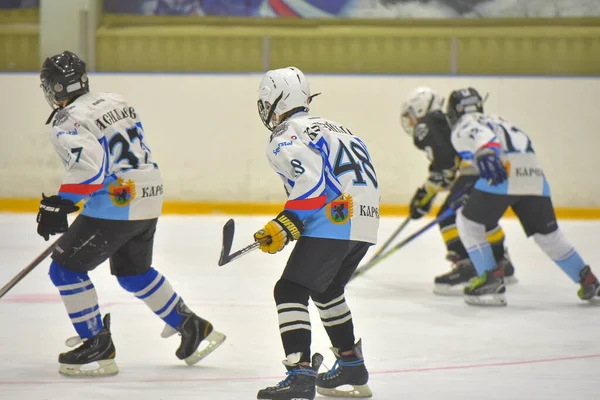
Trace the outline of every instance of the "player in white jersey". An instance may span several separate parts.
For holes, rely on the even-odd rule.
[[[457,224],[460,237],[479,275],[464,291],[466,302],[470,304],[493,305],[506,305],[503,269],[498,266],[486,237],[485,227],[497,222],[509,206],[516,213],[527,236],[532,236],[537,244],[574,282],[581,284],[577,295],[584,300],[591,300],[600,296],[600,283],[572,245],[567,240],[558,226],[550,194],[550,189],[542,168],[539,164],[530,138],[513,124],[499,117],[483,114],[483,99],[474,88],[452,91],[447,107],[447,114],[452,127],[452,144],[462,159],[473,159],[481,175],[467,203],[457,216]]]
[[[181,344],[175,354],[191,365],[211,352],[225,339],[224,335],[214,330],[211,324],[191,311],[162,274],[152,267],[153,241],[158,218],[161,214],[163,187],[158,165],[153,162],[138,113],[130,103],[115,93],[90,93],[85,63],[73,53],[67,51],[46,59],[41,70],[41,87],[53,111],[47,122],[51,142],[63,162],[66,172],[57,196],[43,196],[38,215],[38,233],[48,241],[51,235],[66,232],[58,241],[53,252],[49,275],[60,294],[78,336],[67,341],[69,346],[82,345],[73,350],[59,355],[60,373],[75,376],[116,375],[115,350],[110,331],[110,314],[101,319],[96,291],[87,273],[108,259],[112,273],[123,288],[145,302],[150,309],[166,323],[162,336],[167,337],[177,332],[181,335]],[[83,211],[68,228],[67,214],[77,211],[83,205]],[[81,366],[95,362],[99,366],[95,369]]]
[[[430,162],[428,177],[424,183],[416,190],[410,203],[410,218],[418,219],[429,213],[432,205],[438,193],[445,191],[449,192],[438,212],[437,217],[448,209],[459,198],[466,200],[470,189],[480,176],[471,159],[465,160],[460,158],[451,143],[451,130],[446,116],[442,109],[444,100],[436,91],[427,87],[418,87],[412,91],[402,106],[401,121],[404,131],[412,137],[415,147],[425,152]],[[433,293],[441,295],[462,295],[464,288],[477,274],[465,248],[459,237],[456,225],[456,215],[454,214],[439,222],[439,227],[447,249],[446,259],[453,263],[452,269],[446,273],[435,277]],[[505,234],[498,224],[486,227],[486,234],[497,262],[504,268],[505,281],[513,283],[517,281],[514,275],[515,270],[507,254],[504,244]]]
[[[315,387],[320,394],[332,396],[371,397],[371,392],[368,386],[368,373],[364,364],[361,341],[355,342],[352,316],[344,296],[345,287],[369,247],[376,242],[379,219],[379,192],[376,172],[365,144],[345,127],[335,122],[308,114],[311,98],[309,85],[303,73],[293,66],[267,72],[260,83],[258,106],[260,116],[266,127],[272,132],[266,150],[269,163],[282,180],[288,197],[282,212],[254,235],[264,252],[277,253],[293,240],[297,242],[280,279],[275,285],[274,296],[277,307],[280,332],[286,357],[284,364],[288,370],[288,377],[277,385],[259,391],[257,399],[315,399]],[[311,328],[308,307],[310,297],[319,310],[322,322],[330,338],[337,361],[329,372],[321,374],[317,372],[323,358],[320,354],[314,354],[310,365]],[[337,390],[342,385],[354,386],[353,392]]]

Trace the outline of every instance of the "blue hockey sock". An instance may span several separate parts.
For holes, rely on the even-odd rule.
[[[486,229],[484,225],[471,220],[464,216],[461,210],[459,211],[456,218],[456,224],[460,238],[477,272],[478,276],[482,276],[486,271],[490,271],[496,269],[497,265],[493,252],[486,235]]]
[[[579,283],[581,278],[580,275],[581,270],[586,266],[583,260],[575,249],[572,249],[571,253],[566,256],[562,259],[558,260],[557,259],[553,260],[575,283]]]
[[[164,276],[153,268],[143,274],[130,276],[121,276],[117,277],[120,284],[125,290],[132,293],[141,300],[157,315],[169,325],[176,329],[182,322],[183,316],[177,312],[176,305],[181,299]]]
[[[534,234],[533,236],[535,241],[538,245],[575,283],[579,283],[581,278],[580,275],[581,270],[585,267],[585,263],[573,246],[565,238],[560,229],[558,229],[553,232],[548,234]]]
[[[482,276],[486,271],[490,271],[496,269],[497,265],[493,252],[488,242],[479,246],[467,249],[470,258],[477,272],[478,276]]]
[[[87,273],[76,272],[72,272],[66,269],[53,260],[50,266],[49,275],[53,283],[58,289],[64,304],[75,329],[82,339],[90,338],[95,336],[102,330],[103,326],[99,310],[97,294],[95,289]]]

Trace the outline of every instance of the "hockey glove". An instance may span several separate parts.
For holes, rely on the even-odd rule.
[[[410,204],[410,217],[413,219],[419,219],[425,215],[428,214],[431,209],[431,207],[437,193],[433,190],[428,190],[428,188],[425,184],[423,187],[418,188],[413,197]]]
[[[488,181],[491,186],[496,186],[504,182],[509,178],[506,169],[500,159],[500,150],[495,147],[485,147],[480,149],[475,153],[474,157],[481,177]]]
[[[260,243],[260,249],[264,252],[274,254],[282,250],[290,241],[297,240],[305,228],[301,220],[294,214],[288,211],[283,211],[274,219],[268,222],[265,227],[254,234],[254,240]]]
[[[43,198],[40,205],[37,220],[38,225],[37,230],[38,234],[48,241],[51,234],[53,235],[66,232],[68,228],[67,214],[78,211],[80,209],[71,200],[63,199],[59,196],[55,195],[48,197],[42,194]]]

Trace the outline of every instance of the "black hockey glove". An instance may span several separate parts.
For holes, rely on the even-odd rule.
[[[410,217],[413,219],[419,219],[430,212],[434,198],[435,200],[436,193],[432,191],[428,191],[425,186],[418,188],[413,197],[410,204]]]
[[[40,204],[37,220],[38,225],[37,230],[38,234],[48,241],[51,234],[53,235],[66,232],[68,228],[67,214],[78,211],[80,209],[71,200],[63,199],[59,196],[55,195],[48,197],[42,194],[43,198]]]

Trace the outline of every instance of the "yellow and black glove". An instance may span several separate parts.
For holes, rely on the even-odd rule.
[[[431,209],[434,200],[437,194],[437,190],[433,187],[428,185],[421,186],[423,187],[418,188],[413,197],[410,204],[410,215],[412,219],[419,219],[425,215],[428,214]]]
[[[283,211],[274,219],[268,222],[265,227],[254,234],[255,241],[260,243],[260,249],[264,252],[274,254],[280,251],[291,241],[299,239],[300,236],[304,229],[304,226],[301,220],[294,214],[288,211]]]

